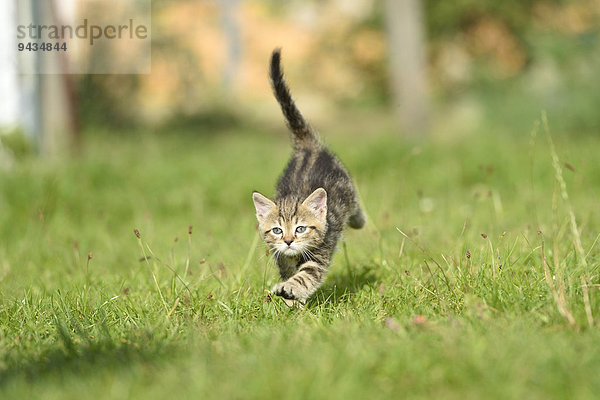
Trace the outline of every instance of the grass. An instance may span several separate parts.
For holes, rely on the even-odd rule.
[[[478,136],[409,144],[381,131],[358,135],[336,128],[323,135],[354,175],[370,221],[364,230],[347,232],[324,286],[302,310],[290,308],[267,292],[278,277],[257,237],[250,194],[255,189],[270,194],[289,153],[286,134],[232,129],[209,136],[191,133],[154,135],[95,132],[86,138],[86,149],[74,159],[25,159],[0,174],[0,398],[13,398],[324,398],[594,398],[600,390],[599,318],[600,218],[598,204],[600,181],[599,146],[594,138],[556,136],[552,148],[542,128],[539,133],[497,137],[482,131]]]

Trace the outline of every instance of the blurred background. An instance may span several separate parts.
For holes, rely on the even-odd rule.
[[[475,0],[446,1],[392,0],[158,0],[152,1],[152,61],[150,74],[20,75],[18,66],[5,63],[0,68],[2,93],[0,120],[3,155],[37,149],[46,154],[59,153],[82,144],[82,138],[98,131],[125,131],[166,132],[190,130],[202,135],[215,135],[234,126],[280,127],[282,118],[270,91],[267,75],[268,58],[275,47],[283,48],[283,64],[293,93],[305,115],[323,131],[331,125],[363,132],[382,131],[399,137],[440,139],[486,132],[510,136],[528,135],[534,120],[546,109],[554,131],[572,135],[598,135],[600,128],[600,0],[515,0],[511,1]],[[10,16],[23,11],[24,1],[3,1],[2,52],[9,53],[13,33],[6,29]],[[127,57],[127,54],[106,54],[100,45],[88,57]]]

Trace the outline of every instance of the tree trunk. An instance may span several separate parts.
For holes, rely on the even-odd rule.
[[[396,113],[402,127],[408,136],[421,136],[427,132],[429,123],[429,108],[427,94],[427,70],[425,56],[424,25],[421,0],[384,0],[390,77]]]
[[[226,57],[223,80],[225,90],[230,94],[235,91],[235,86],[238,69],[241,59],[241,44],[240,25],[238,16],[240,0],[221,0],[222,23],[226,41]]]

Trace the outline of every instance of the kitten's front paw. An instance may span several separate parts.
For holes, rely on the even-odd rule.
[[[305,289],[300,287],[296,283],[288,281],[284,281],[286,282],[281,282],[275,285],[272,290],[275,294],[289,300],[296,300],[304,304],[307,298],[306,291]]]

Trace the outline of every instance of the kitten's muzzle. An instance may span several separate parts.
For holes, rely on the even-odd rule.
[[[284,241],[288,246],[292,246],[291,245],[293,241],[293,239],[284,239]]]

